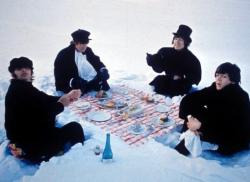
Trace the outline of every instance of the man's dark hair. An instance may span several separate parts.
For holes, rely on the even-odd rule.
[[[29,68],[31,69],[31,73],[33,76],[33,62],[29,59],[26,57],[21,57],[17,58],[13,58],[10,62],[10,64],[8,68],[9,71],[14,78],[16,78],[16,74],[15,76],[14,72],[17,68],[18,69],[25,68]]]
[[[241,71],[239,67],[235,64],[229,63],[230,62],[226,62],[222,64],[217,67],[215,74],[217,73],[220,74],[228,74],[230,79],[230,81],[235,82],[237,84],[239,84],[241,80],[241,76],[240,73]]]
[[[184,47],[187,48],[188,48],[191,43],[190,41],[186,40],[179,36],[177,36],[175,35],[172,40],[172,45],[174,43],[174,39],[177,38],[182,38],[184,41]]]

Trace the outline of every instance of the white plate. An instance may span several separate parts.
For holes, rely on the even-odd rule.
[[[129,116],[132,117],[142,114],[144,109],[141,105],[137,104],[135,105],[129,106],[127,111]]]
[[[140,124],[140,129],[139,130],[135,130],[135,125],[131,125],[128,129],[129,132],[135,135],[138,135],[144,133],[146,130],[145,126],[141,125]]]
[[[94,111],[87,113],[88,120],[89,119],[93,121],[101,122],[106,121],[110,119],[111,119],[111,114],[106,112],[100,111]]]
[[[167,106],[171,106],[172,104],[172,99],[170,97],[166,97],[165,99],[165,103]]]
[[[179,104],[182,98],[181,96],[175,96],[172,98],[172,102],[175,104]]]
[[[92,105],[88,102],[78,102],[74,104],[76,105],[75,106],[84,110],[87,109],[89,109],[91,106]]]
[[[171,108],[164,104],[158,104],[155,109],[157,112],[162,112],[160,113],[166,112],[168,112],[172,109]]]
[[[169,118],[167,119],[170,119],[166,122],[162,123],[160,119],[160,117],[156,117],[152,119],[152,123],[156,126],[161,127],[167,127],[171,126],[175,124],[175,121]]]

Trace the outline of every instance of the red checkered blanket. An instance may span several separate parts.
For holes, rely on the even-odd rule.
[[[138,104],[142,106],[143,110],[143,114],[138,117],[129,117],[125,119],[121,119],[121,116],[117,115],[118,109],[112,108],[107,108],[100,106],[100,102],[98,98],[95,97],[95,95],[87,94],[80,98],[79,102],[87,102],[91,103],[91,110],[83,110],[78,107],[73,103],[68,107],[74,112],[81,117],[84,117],[88,112],[102,110],[111,114],[112,118],[107,121],[101,122],[89,121],[92,123],[108,131],[112,134],[118,136],[128,144],[138,146],[145,143],[150,139],[160,135],[164,132],[167,132],[171,129],[179,124],[181,124],[184,122],[178,117],[179,111],[179,104],[171,104],[170,107],[171,108],[168,113],[170,118],[175,121],[174,125],[167,127],[158,126],[152,125],[153,118],[159,117],[163,114],[155,110],[157,104],[165,104],[165,97],[158,95],[157,102],[148,102],[142,99],[142,95],[143,96],[147,94],[142,91],[136,90],[124,85],[121,85],[111,89],[112,100],[125,100],[129,102],[129,105],[134,104]],[[129,127],[134,124],[139,122],[146,128],[151,125],[151,129],[144,132],[140,134],[135,134],[129,131]]]

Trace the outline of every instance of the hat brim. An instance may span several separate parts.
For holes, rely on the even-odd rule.
[[[179,34],[175,32],[173,32],[173,35],[176,36],[180,37],[186,41],[191,43],[192,41],[193,40],[189,37],[184,36]]]
[[[85,44],[85,43],[89,43],[90,40],[93,40],[91,39],[86,39],[88,40],[84,39],[86,40],[77,40],[74,42],[79,42]]]

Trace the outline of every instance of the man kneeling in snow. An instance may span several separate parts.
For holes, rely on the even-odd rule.
[[[215,82],[211,86],[198,91],[184,97],[180,104],[180,110],[179,114],[180,118],[185,119],[184,131],[188,129],[187,134],[192,132],[199,136],[201,140],[218,145],[218,152],[225,155],[229,155],[248,148],[249,141],[250,125],[250,121],[249,117],[250,111],[249,95],[239,85],[241,76],[239,66],[227,62],[220,65],[215,72]],[[189,145],[187,140],[184,140],[175,148],[181,153],[188,155],[192,150]]]
[[[64,107],[68,105],[79,98],[81,94],[81,90],[73,90],[67,94],[61,97],[50,96],[39,90],[32,85],[33,75],[33,65],[32,61],[25,57],[18,58],[15,58],[10,61],[9,71],[12,76],[11,82],[6,95],[5,102],[5,126],[7,137],[10,141],[9,147],[11,151],[11,153],[21,158],[27,159],[33,162],[40,162],[44,160],[47,161],[53,156],[65,151],[78,142],[83,144],[84,140],[84,135],[83,130],[79,123],[73,122],[67,124],[61,128],[55,127],[55,119],[56,115],[63,111]]]

